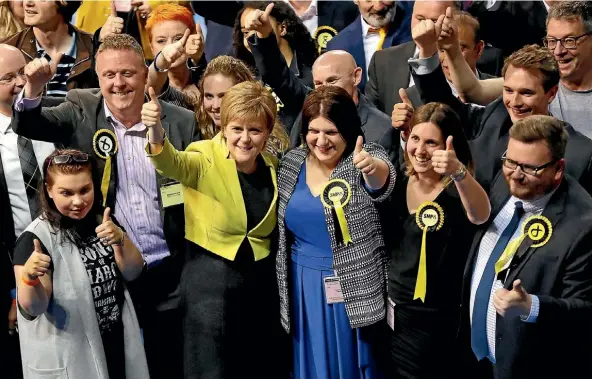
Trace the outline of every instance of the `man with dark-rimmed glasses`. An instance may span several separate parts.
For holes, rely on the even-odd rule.
[[[591,355],[591,299],[592,295],[591,258],[591,197],[574,179],[565,174],[565,154],[568,138],[564,123],[550,116],[534,115],[517,120],[510,129],[507,150],[502,157],[502,170],[493,183],[490,197],[492,208],[490,220],[478,231],[465,268],[462,301],[461,343],[467,348],[467,377],[472,379],[557,378],[590,378]]]
[[[552,52],[559,66],[560,80],[557,94],[549,108],[552,115],[571,124],[575,129],[590,138],[592,137],[591,118],[592,85],[592,42],[591,35],[592,29],[591,25],[592,3],[588,1],[563,1],[554,4],[550,9],[547,21],[547,34],[543,41],[544,46]]]

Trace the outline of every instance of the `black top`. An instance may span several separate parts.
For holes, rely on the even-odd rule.
[[[124,295],[122,277],[115,260],[114,251],[111,246],[103,246],[96,235],[95,229],[99,224],[89,217],[84,220],[75,223],[74,229],[80,239],[80,256],[89,278],[99,328],[107,360],[107,364],[111,378],[120,378],[124,372],[123,327],[122,314]],[[32,254],[34,247],[34,239],[40,239],[33,233],[25,230],[17,240],[14,252],[14,265],[24,265]],[[39,240],[41,249],[44,254],[50,255],[43,243]],[[53,260],[49,268],[53,270]]]
[[[238,171],[238,176],[247,214],[247,231],[255,228],[265,217],[273,200],[274,192],[274,187],[269,167],[268,168],[260,155],[257,159],[257,168],[252,174],[246,174]]]
[[[463,271],[476,227],[467,218],[466,213],[454,183],[452,183],[440,193],[434,201],[444,210],[444,224],[438,231],[428,231],[426,238],[426,295],[424,304],[420,299],[413,300],[419,263],[423,232],[416,222],[416,213],[409,214],[407,204],[406,190],[409,178],[404,177],[397,182],[394,190],[393,221],[389,223],[391,227],[396,229],[387,233],[397,233],[397,238],[392,254],[392,258],[389,270],[389,296],[398,305],[408,305],[425,309],[444,310],[459,310],[459,305],[462,281]]]

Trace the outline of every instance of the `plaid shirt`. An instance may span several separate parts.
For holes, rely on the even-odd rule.
[[[371,142],[363,147],[373,156],[383,160],[388,164],[390,172],[387,187],[378,197],[371,197],[362,184],[362,174],[354,166],[351,155],[343,159],[332,173],[330,179],[345,179],[352,189],[352,197],[344,209],[348,226],[353,243],[346,245],[341,241],[336,239],[336,227],[331,209],[325,208],[325,216],[331,241],[334,268],[339,276],[342,290],[344,295],[346,311],[352,328],[367,326],[383,319],[385,315],[385,299],[386,295],[388,258],[384,243],[378,211],[374,203],[385,201],[393,189],[396,177],[396,172],[383,148]],[[286,331],[290,333],[290,310],[288,280],[288,272],[290,252],[290,237],[285,226],[286,207],[294,191],[299,173],[307,155],[307,149],[300,147],[289,152],[281,161],[278,172],[278,188],[279,194],[278,213],[279,243],[276,264],[281,306],[281,321]]]

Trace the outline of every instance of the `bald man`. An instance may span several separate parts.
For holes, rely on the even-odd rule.
[[[375,108],[357,88],[362,79],[363,72],[362,68],[358,67],[352,55],[346,51],[334,50],[322,54],[315,62],[313,66],[313,78],[315,87],[323,85],[333,85],[341,87],[349,93],[357,106],[365,141],[379,143],[388,153],[392,162],[397,166],[399,162],[399,132],[392,127],[390,118]],[[302,83],[286,64],[273,35],[266,35],[259,30],[248,38],[257,67],[263,81],[273,89],[276,94],[285,105],[284,112],[290,111],[295,113],[296,119],[293,125],[286,125],[291,141],[291,147],[299,146],[301,142],[300,132],[302,128],[300,112],[306,96],[312,89]]]
[[[13,114],[12,105],[16,96],[24,87],[26,80],[23,70],[26,64],[23,54],[15,47],[0,43],[0,209],[4,210],[0,214],[0,252],[3,264],[3,275],[5,283],[3,295],[3,309],[8,316],[8,322],[10,333],[14,334],[16,319],[16,308],[12,304],[11,299],[15,294],[11,289],[15,288],[14,275],[11,263],[12,250],[16,239],[20,234],[37,215],[37,207],[30,207],[30,201],[36,201],[36,190],[26,190],[25,177],[29,174],[23,171],[24,166],[34,169],[40,167],[47,156],[54,151],[54,145],[50,143],[31,141],[23,137],[18,137],[12,130],[10,126]],[[9,340],[6,345],[10,347],[8,352],[9,356],[2,360],[5,364],[0,365],[0,370],[6,377],[15,378],[21,377],[20,353],[18,344],[18,340],[15,336]],[[38,170],[37,175],[32,175],[31,184],[41,177]],[[10,336],[5,331],[3,336]]]

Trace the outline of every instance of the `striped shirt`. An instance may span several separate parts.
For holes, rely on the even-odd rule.
[[[139,249],[148,265],[152,264],[170,255],[163,231],[163,223],[161,219],[156,174],[154,167],[145,152],[147,127],[140,122],[129,129],[115,119],[104,101],[104,107],[107,120],[113,125],[118,140],[117,163],[118,176],[115,209],[114,215],[127,232],[128,236]]]
[[[515,202],[522,202],[524,211],[520,221],[519,225],[511,237],[511,241],[521,236],[523,223],[531,216],[540,215],[555,191],[553,191],[544,196],[532,201],[525,201],[512,196],[509,199],[499,212],[483,237],[480,243],[478,254],[473,272],[471,283],[470,302],[470,321],[472,322],[474,303],[477,290],[490,256],[502,233],[510,223],[515,209]],[[493,296],[498,289],[503,288],[503,283],[494,276],[493,283],[488,304],[487,317],[487,339],[489,350],[489,358],[494,364],[495,360],[496,312],[493,302]]]
[[[47,85],[46,88],[47,89],[46,94],[49,96],[66,96],[68,90],[66,84],[76,60],[77,55],[76,34],[77,33],[73,32],[70,46],[67,52],[65,52],[60,61],[57,68],[57,72]],[[51,58],[39,44],[36,40],[37,57],[41,58],[43,57],[51,62]]]

